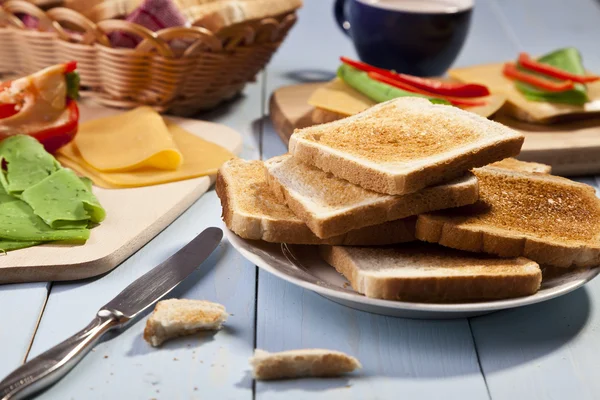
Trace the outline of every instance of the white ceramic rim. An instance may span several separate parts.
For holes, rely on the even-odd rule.
[[[384,309],[393,309],[426,312],[466,313],[489,312],[519,307],[543,302],[569,293],[579,288],[597,276],[600,272],[600,268],[595,268],[586,279],[570,282],[557,286],[555,290],[548,290],[543,293],[539,292],[530,296],[510,299],[471,303],[444,304],[430,303],[415,303],[369,298],[359,294],[355,294],[325,287],[291,276],[274,267],[261,257],[247,250],[240,245],[240,241],[244,241],[250,246],[250,241],[240,238],[224,226],[225,235],[234,248],[248,260],[260,268],[276,276],[293,284],[312,291],[324,296]],[[289,263],[295,268],[299,268],[292,263]]]
[[[437,15],[438,14],[452,14],[471,9],[474,7],[475,0],[437,0],[436,3],[448,4],[449,11],[444,12],[438,11],[433,11],[410,9],[403,9],[400,7],[388,6],[384,5],[378,0],[355,0],[364,5],[380,9],[394,12]],[[396,0],[397,3],[401,3],[403,0]],[[414,0],[410,2],[416,2]],[[424,0],[417,0],[422,1]]]

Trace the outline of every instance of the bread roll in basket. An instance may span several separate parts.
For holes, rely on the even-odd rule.
[[[86,16],[77,11],[73,0],[64,3],[74,8],[57,7],[44,11],[28,1],[10,0],[2,4],[0,17],[0,73],[29,74],[53,64],[76,60],[81,78],[82,96],[89,97],[104,105],[125,108],[148,104],[160,111],[183,116],[214,107],[238,94],[269,61],[296,20],[296,11],[302,4],[300,0],[174,0],[187,20],[189,26],[168,28],[153,32],[140,25],[120,19],[140,4],[140,0],[86,1],[87,6]],[[142,39],[135,48],[114,48],[108,36],[115,32],[122,32]],[[28,15],[37,19],[37,29],[26,28],[18,15]]]

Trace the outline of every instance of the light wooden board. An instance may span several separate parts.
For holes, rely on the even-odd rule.
[[[546,126],[520,122],[500,115],[496,120],[524,133],[526,137],[521,153],[517,158],[527,161],[534,161],[552,165],[554,174],[569,176],[578,175],[587,175],[600,173],[600,118]],[[312,92],[323,83],[308,83],[282,87],[274,91],[270,100],[270,112],[271,118],[281,139],[287,144],[290,136],[294,129],[312,125],[311,113],[313,109],[307,102]]]
[[[10,252],[0,258],[0,283],[69,280],[86,278],[102,274],[115,267],[161,231],[203,194],[207,191],[211,184],[211,177],[203,177],[183,181],[139,188],[123,189],[106,189],[94,187],[94,192],[107,212],[107,217],[99,226],[91,230],[90,239],[83,245],[64,245],[48,244]],[[214,142],[237,154],[241,150],[242,140],[238,133],[224,125],[189,119],[173,118],[179,125],[203,138]],[[101,108],[81,106],[81,121],[113,114],[120,111]]]
[[[146,316],[117,335],[112,335],[84,358],[82,362],[60,382],[39,396],[39,399],[142,399],[229,399],[252,400],[253,383],[248,373],[248,360],[252,354],[254,343],[255,294],[256,268],[242,257],[224,240],[207,262],[171,295],[180,298],[213,300],[222,303],[231,315],[222,331],[212,336],[197,335],[168,342],[160,349],[151,348],[142,338]],[[30,355],[30,359],[83,327],[99,308],[131,282],[165,259],[192,239],[207,226],[221,226],[221,207],[215,191],[211,189],[170,225],[136,253],[108,274],[91,280],[54,283]],[[247,86],[241,99],[198,117],[229,126],[239,132],[243,139],[242,159],[255,159],[259,157],[260,130],[257,121],[262,111],[262,77],[259,82]],[[0,355],[4,349],[4,344],[0,342]]]

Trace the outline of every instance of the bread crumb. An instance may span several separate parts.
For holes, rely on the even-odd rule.
[[[260,349],[256,349],[254,355],[250,360],[250,364],[252,365],[254,378],[258,380],[265,380],[310,377],[332,377],[341,375],[362,367],[359,361],[355,358],[338,351],[319,349],[305,349],[286,351],[275,353],[270,353]]]
[[[147,321],[143,336],[145,340],[153,346],[157,347],[167,340],[180,336],[189,335],[206,330],[220,330],[223,323],[228,317],[224,306],[220,304],[201,300],[175,299],[171,299],[158,302],[152,314]]]

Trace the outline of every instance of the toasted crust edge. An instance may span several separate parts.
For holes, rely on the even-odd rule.
[[[437,243],[446,247],[473,252],[481,252],[502,257],[525,257],[544,265],[564,268],[573,267],[592,267],[600,265],[600,248],[591,248],[583,246],[574,246],[556,242],[549,243],[535,238],[528,237],[523,234],[515,234],[497,229],[493,233],[484,227],[474,228],[461,227],[425,214],[419,216],[417,220],[416,236],[419,240],[433,243]]]
[[[401,173],[391,173],[364,165],[358,161],[346,158],[333,152],[328,148],[304,139],[297,134],[298,130],[289,138],[289,152],[300,160],[355,184],[377,192],[395,195],[401,195],[415,192],[426,187],[457,178],[468,170],[518,155],[524,141],[524,136],[516,133],[511,136],[500,137],[493,141],[487,141],[474,148],[459,154],[451,159],[440,159],[418,170]]]
[[[542,272],[537,263],[523,258],[518,259],[524,267],[533,265],[537,267],[536,273],[527,275],[511,275],[459,277],[450,276],[444,277],[385,278],[379,278],[361,274],[352,257],[348,254],[346,249],[335,246],[319,246],[320,253],[324,260],[333,267],[348,280],[354,290],[368,297],[399,301],[424,302],[434,302],[438,303],[497,299],[519,297],[533,294],[538,291],[542,280]]]
[[[464,180],[474,179],[474,184],[461,183],[454,185],[443,185],[425,189],[421,192],[407,194],[401,197],[378,203],[359,207],[349,212],[339,214],[323,219],[317,217],[304,207],[277,178],[265,168],[268,184],[278,199],[286,204],[311,230],[319,238],[329,238],[355,230],[413,216],[425,212],[457,207],[475,203],[478,199],[478,185],[474,177]],[[423,201],[423,197],[430,196],[428,201]]]
[[[228,228],[242,238],[252,240],[261,240],[273,243],[304,244],[310,245],[319,244],[354,245],[384,245],[407,242],[415,240],[414,232],[415,230],[416,218],[399,220],[355,230],[326,239],[319,238],[302,222],[270,220],[246,215],[242,215],[236,212],[230,201],[232,196],[228,180],[226,169],[222,167],[217,174],[215,190],[221,202],[222,208],[222,218]]]

